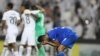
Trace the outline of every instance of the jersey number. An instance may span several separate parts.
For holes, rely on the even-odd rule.
[[[11,24],[15,24],[17,19],[16,17],[10,17],[10,22]]]
[[[30,15],[26,14],[26,23],[29,24],[30,24],[30,21],[29,16]]]

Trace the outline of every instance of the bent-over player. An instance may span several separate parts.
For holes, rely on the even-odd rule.
[[[64,51],[66,49],[70,48],[71,49],[77,40],[78,38],[76,34],[77,33],[73,31],[73,30],[68,27],[58,27],[56,28],[55,28],[51,30],[45,35],[40,36],[38,40],[40,42],[43,44],[49,44],[57,48],[58,54],[57,52],[57,56],[65,56]]]

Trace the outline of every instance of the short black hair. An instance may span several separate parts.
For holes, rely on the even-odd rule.
[[[13,9],[13,5],[14,7],[13,3],[8,3],[7,6],[9,9]]]
[[[35,6],[37,5],[32,5],[31,8],[33,10],[37,10],[39,9]]]
[[[40,37],[39,35],[38,41],[41,42],[42,42],[43,38],[45,35],[41,35]]]
[[[28,3],[24,3],[20,6],[24,6],[26,10],[27,9],[31,9],[30,8],[31,5]]]

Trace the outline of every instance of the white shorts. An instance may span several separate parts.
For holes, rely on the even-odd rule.
[[[18,30],[13,29],[15,30],[9,29],[11,30],[7,30],[7,33],[5,39],[4,45],[7,45],[11,43],[16,43],[16,39],[18,34]]]
[[[24,31],[22,35],[21,41],[21,45],[25,45],[26,44],[30,46],[31,44],[31,46],[35,46],[36,45],[35,32],[36,31],[28,30],[24,30]]]

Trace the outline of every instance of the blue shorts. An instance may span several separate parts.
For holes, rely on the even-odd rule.
[[[75,34],[73,34],[63,40],[61,43],[61,45],[65,45],[63,46],[67,47],[71,49],[77,40],[78,38],[79,37]]]

